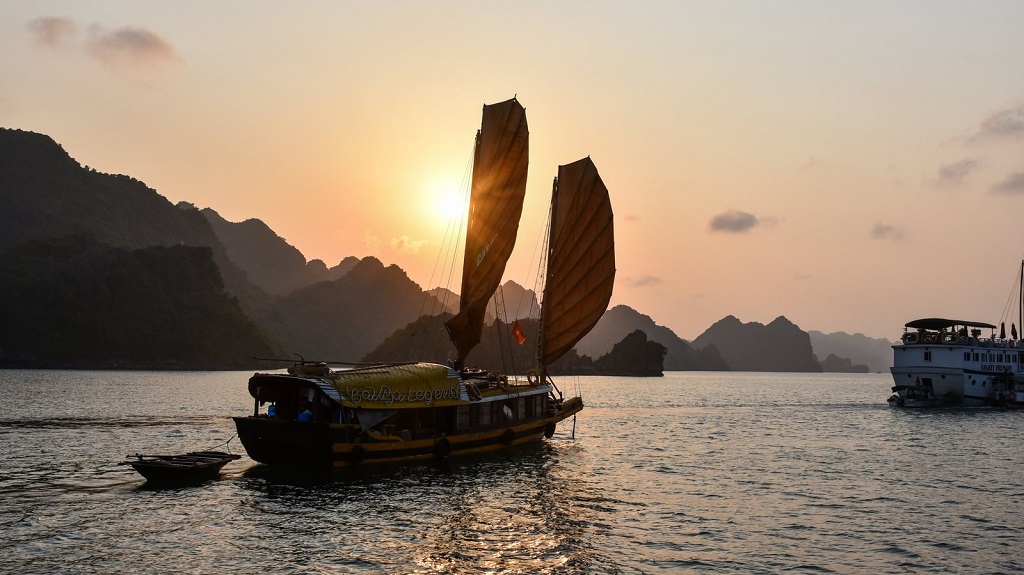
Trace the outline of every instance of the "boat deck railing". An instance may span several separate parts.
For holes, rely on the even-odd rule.
[[[983,337],[947,332],[923,331],[908,331],[903,334],[900,342],[904,345],[947,345],[1010,349],[1024,349],[1024,341],[1011,338]]]

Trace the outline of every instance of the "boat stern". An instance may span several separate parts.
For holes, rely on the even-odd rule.
[[[554,415],[553,422],[556,423],[564,420],[582,411],[584,405],[581,397],[576,396],[566,399],[556,406],[556,410]]]
[[[286,467],[295,467],[328,466],[333,459],[332,440],[332,431],[330,425],[307,422],[291,421],[261,416],[234,417],[238,437],[250,458],[258,462],[270,465]]]

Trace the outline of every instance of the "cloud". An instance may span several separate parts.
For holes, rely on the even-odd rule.
[[[398,238],[392,238],[389,243],[391,249],[404,253],[409,253],[414,254],[419,253],[422,247],[428,244],[428,242],[424,240],[416,240],[404,235]]]
[[[102,63],[112,70],[147,73],[181,61],[173,46],[155,32],[140,27],[122,27],[109,31],[97,24],[88,27],[88,36],[84,44],[76,43],[79,27],[75,21],[68,17],[42,17],[31,20],[27,25],[28,30],[35,43],[50,48],[66,47],[77,52],[84,50],[86,54]]]
[[[1006,139],[1019,139],[1024,137],[1024,104],[996,112],[985,118],[974,135],[970,137],[970,141],[984,141]]]
[[[871,236],[876,239],[885,240],[901,240],[904,236],[903,230],[888,224],[877,223],[873,228],[871,232]]]
[[[1002,181],[992,186],[992,192],[999,194],[1010,195],[1017,195],[1024,194],[1024,171],[1009,175]]]
[[[731,233],[743,233],[760,224],[758,218],[753,214],[748,213],[735,210],[730,210],[713,217],[710,223],[710,227],[713,232],[721,231]]]
[[[79,26],[69,17],[39,17],[30,21],[26,26],[36,43],[51,48],[57,48],[70,41],[77,36]]]
[[[968,176],[979,168],[981,163],[973,158],[967,158],[948,165],[944,164],[939,169],[937,180],[937,185],[941,187],[953,187],[961,185]]]
[[[662,279],[658,277],[649,275],[645,275],[638,278],[628,278],[627,281],[628,285],[632,287],[644,287],[661,284],[662,283]]]
[[[115,67],[126,65],[141,67],[157,66],[178,61],[179,58],[172,45],[154,32],[142,28],[132,27],[124,27],[111,31],[106,31],[98,26],[91,26],[90,31],[91,35],[87,47],[90,54],[106,64]]]

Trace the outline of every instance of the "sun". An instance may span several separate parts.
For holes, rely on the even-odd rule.
[[[444,222],[454,221],[459,219],[465,217],[466,205],[466,199],[463,193],[454,188],[441,188],[435,192],[433,196],[435,216],[439,218]]]

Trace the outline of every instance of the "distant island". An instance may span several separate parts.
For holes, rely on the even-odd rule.
[[[102,173],[78,163],[58,144],[44,134],[0,128],[0,264],[0,367],[145,369],[237,369],[274,367],[252,359],[257,356],[345,361],[447,360],[452,351],[439,325],[457,302],[457,295],[438,287],[425,292],[400,268],[372,258],[347,257],[330,266],[319,260],[310,261],[258,219],[230,223],[213,210],[184,202],[175,205],[134,177]],[[628,306],[610,308],[592,332],[550,369],[563,373],[657,376],[667,370],[820,371],[866,372],[888,369],[892,343],[857,335],[805,332],[781,316],[766,326],[727,316],[689,343]],[[533,347],[512,345],[503,358],[498,343],[507,337],[509,326],[495,321],[490,314],[484,342],[469,359],[484,366],[522,373],[531,368]],[[518,299],[538,297],[512,281],[501,288]],[[518,318],[528,337],[537,318]]]

